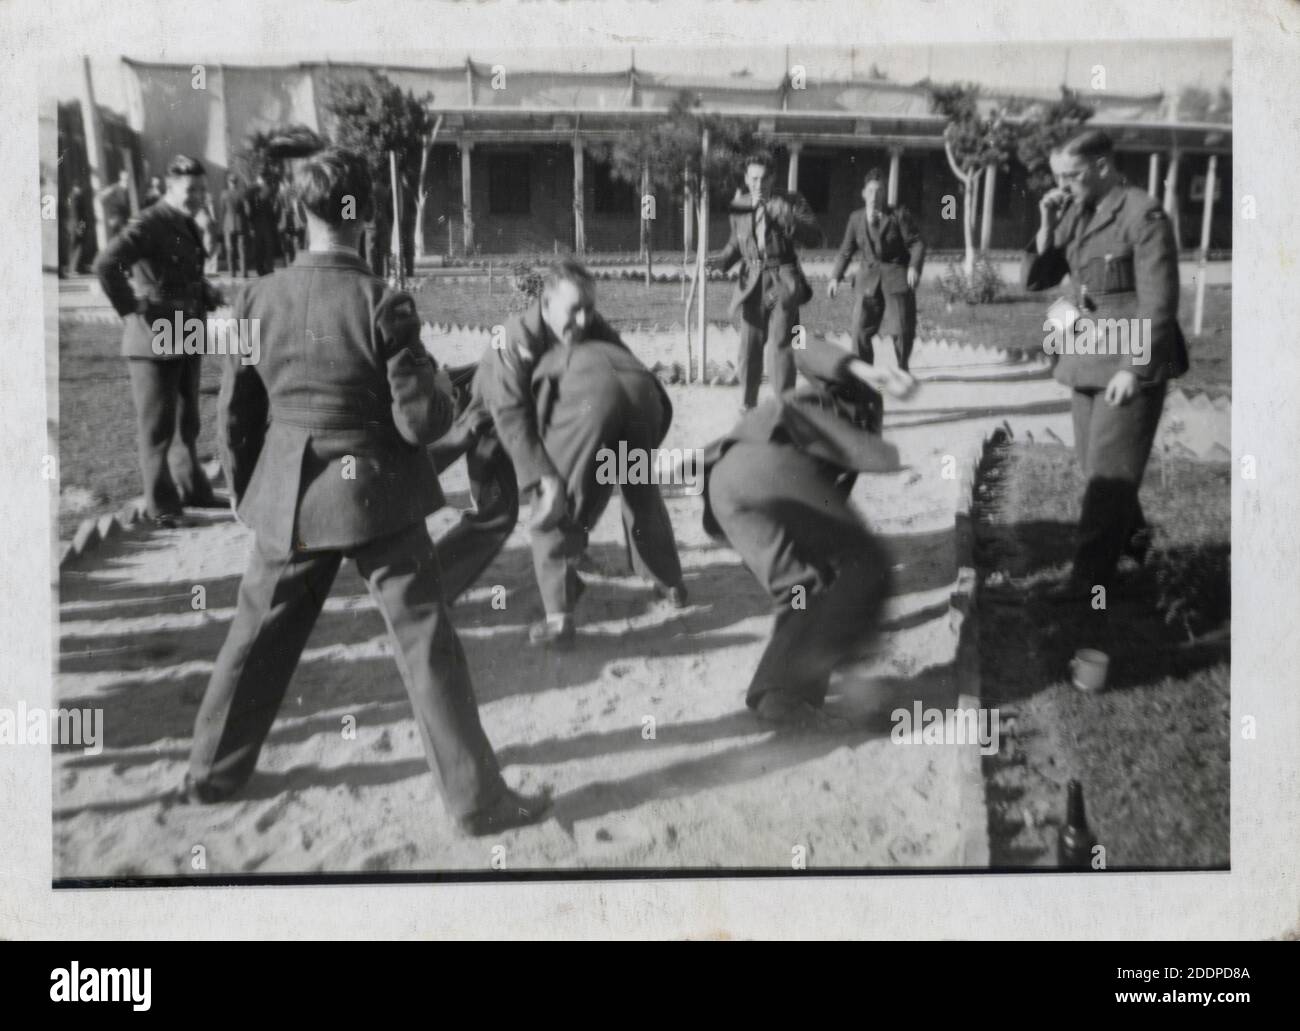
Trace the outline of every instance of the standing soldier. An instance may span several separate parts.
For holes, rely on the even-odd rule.
[[[203,206],[206,190],[204,167],[195,159],[177,155],[168,166],[165,192],[160,201],[141,212],[106,248],[94,265],[105,295],[124,321],[122,355],[126,357],[138,422],[138,442],[147,516],[163,527],[177,526],[183,506],[212,507],[215,503],[211,487],[199,463],[195,447],[199,432],[199,385],[203,354],[161,353],[154,347],[154,321],[202,320],[221,303],[220,295],[204,276],[205,251],[200,230],[193,217]],[[178,431],[182,445],[174,470],[168,468],[169,450]],[[134,268],[135,289],[128,279]]]
[[[795,360],[810,385],[769,400],[744,417],[728,435],[705,449],[704,529],[736,550],[774,602],[776,624],[747,690],[746,703],[762,720],[779,724],[835,729],[841,722],[822,711],[831,672],[870,639],[888,594],[891,567],[883,548],[849,506],[848,499],[858,473],[892,471],[899,467],[897,448],[881,439],[882,406],[875,385],[903,397],[915,387],[910,375],[875,367],[820,339],[809,339],[805,348],[795,349]]]
[[[99,196],[105,219],[106,238],[111,239],[123,229],[131,215],[131,209],[129,185],[130,172],[124,169],[119,172],[117,181],[100,192]]]
[[[248,277],[249,273],[248,252],[248,224],[247,201],[238,178],[232,174],[227,176],[225,189],[220,198],[222,236],[229,274],[233,278],[237,276]]]
[[[749,193],[736,196],[730,211],[730,239],[721,253],[709,259],[709,269],[726,271],[740,261],[742,270],[729,308],[741,317],[738,370],[743,389],[743,411],[756,406],[763,369],[764,352],[773,393],[778,395],[795,385],[796,370],[791,347],[801,305],[811,300],[811,291],[799,263],[795,245],[816,246],[822,241],[822,232],[807,202],[798,194],[776,195],[772,192],[770,158],[756,158],[748,163],[744,180]]]
[[[264,171],[256,176],[256,181],[245,195],[253,264],[259,276],[269,275],[274,269],[274,262],[278,249],[278,235],[275,190]]]
[[[856,252],[862,255],[857,280],[857,295],[851,319],[853,343],[857,355],[868,363],[874,362],[873,336],[891,337],[899,368],[907,371],[916,331],[916,287],[920,281],[925,253],[925,245],[910,213],[903,207],[892,207],[882,203],[880,172],[874,168],[867,174],[862,191],[865,207],[852,213],[828,283],[827,296],[834,299],[842,277]]]
[[[349,216],[352,203],[362,212],[370,202],[369,179],[362,155],[327,149],[303,160],[296,177],[307,214],[310,244],[285,271],[245,287],[236,303],[236,316],[260,321],[264,336],[260,363],[245,366],[236,356],[225,367],[219,404],[223,458],[240,519],[254,531],[255,540],[228,637],[222,646],[197,717],[188,770],[179,801],[207,803],[229,799],[250,777],[301,654],[345,556],[353,561],[385,619],[430,767],[438,778],[447,812],[468,835],[482,835],[538,821],[549,805],[546,795],[527,797],[507,788],[480,719],[462,646],[446,611],[436,554],[424,520],[445,502],[425,449],[449,427],[453,408],[442,376],[420,342],[420,322],[411,295],[393,291],[371,276],[357,253],[358,222]]]
[[[66,258],[66,274],[83,274],[88,271],[88,257],[93,245],[92,215],[85,193],[80,185],[74,184],[70,189],[66,202],[65,214]]]
[[[1051,166],[1058,185],[1040,200],[1041,228],[1026,250],[1021,279],[1030,290],[1051,288],[1069,274],[1079,326],[1111,326],[1111,332],[1090,334],[1092,353],[1059,353],[1053,375],[1071,389],[1076,452],[1087,481],[1071,578],[1063,594],[1087,600],[1096,586],[1109,587],[1119,560],[1126,551],[1142,562],[1150,540],[1137,495],[1162,410],[1168,380],[1182,375],[1189,368],[1186,344],[1177,320],[1179,297],[1178,256],[1170,221],[1158,202],[1141,189],[1127,185],[1115,169],[1112,140],[1102,131],[1088,130],[1051,153]],[[1128,339],[1129,347],[1114,347],[1117,319],[1138,327],[1147,343]]]
[[[538,305],[508,321],[503,347],[489,348],[475,377],[474,389],[491,417],[494,431],[512,461],[520,494],[532,494],[531,547],[547,619],[530,628],[530,642],[569,648],[575,639],[573,611],[582,587],[575,568],[586,548],[588,535],[609,502],[614,487],[596,476],[602,448],[650,453],[663,441],[671,421],[672,407],[665,389],[595,310],[595,286],[588,270],[572,259],[560,261],[549,269]],[[633,483],[619,482],[625,535],[634,570],[653,583],[655,592],[678,608],[687,603],[672,525],[657,482]]]

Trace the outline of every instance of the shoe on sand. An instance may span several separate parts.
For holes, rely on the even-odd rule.
[[[521,794],[507,788],[500,798],[491,807],[460,817],[458,825],[463,834],[473,837],[485,836],[513,828],[534,824],[541,821],[549,811],[552,801],[549,792],[531,796]]]
[[[576,630],[573,618],[569,613],[554,617],[550,616],[530,626],[529,641],[534,646],[550,646],[563,650],[571,649],[575,641]]]
[[[755,711],[760,720],[785,727],[829,731],[842,731],[850,728],[849,721],[829,714],[805,700],[771,690],[762,696]]]

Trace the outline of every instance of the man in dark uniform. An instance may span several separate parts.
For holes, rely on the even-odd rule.
[[[588,535],[609,502],[614,487],[597,474],[603,448],[648,454],[665,438],[673,414],[670,399],[659,381],[625,346],[618,335],[595,310],[595,285],[588,271],[574,260],[563,260],[549,269],[538,305],[507,322],[503,347],[487,349],[473,384],[492,420],[493,428],[513,465],[520,493],[532,496],[531,546],[547,619],[530,628],[531,643],[570,647],[575,637],[573,612],[581,586],[575,566],[586,549]],[[625,535],[634,570],[654,583],[655,592],[680,608],[687,603],[681,568],[669,516],[657,483],[638,483],[619,477]]]
[[[245,194],[245,198],[249,227],[249,240],[251,247],[253,264],[259,276],[269,275],[274,269],[275,257],[279,251],[278,238],[278,223],[276,207],[276,192],[266,173],[259,173],[255,182]]]
[[[806,347],[794,351],[797,366],[811,384],[764,402],[705,450],[705,530],[736,550],[774,602],[776,624],[746,693],[746,703],[763,721],[831,729],[839,723],[822,711],[831,671],[870,639],[889,591],[890,563],[883,549],[847,503],[857,474],[898,469],[898,450],[880,437],[882,406],[876,385],[902,397],[915,386],[908,374],[873,367],[834,345],[809,337]]]
[[[708,260],[709,269],[726,271],[740,261],[741,271],[730,307],[733,317],[738,310],[741,319],[738,370],[743,390],[743,409],[752,408],[757,402],[765,352],[772,391],[777,395],[794,386],[796,373],[791,346],[800,306],[812,298],[798,259],[795,243],[816,247],[822,240],[822,232],[809,206],[799,194],[774,195],[772,191],[770,159],[756,158],[747,165],[745,181],[749,194],[739,194],[732,203],[730,214],[730,237],[723,251]]]
[[[480,389],[475,389],[478,365],[449,371],[458,413],[450,431],[429,448],[430,457],[439,475],[463,455],[473,508],[462,512],[456,524],[437,541],[445,596],[451,605],[485,572],[507,540],[519,520],[519,492],[513,464],[497,433]]]
[[[74,184],[70,190],[65,204],[66,274],[85,274],[88,270],[88,259],[93,247],[93,216],[85,193],[80,185]]]
[[[228,270],[231,277],[241,276],[245,278],[249,277],[248,244],[248,221],[247,202],[239,180],[234,174],[227,176],[225,189],[220,196],[221,222],[222,235]]]
[[[199,430],[199,384],[203,354],[166,353],[155,347],[155,322],[194,319],[204,320],[223,300],[204,275],[205,248],[192,214],[201,208],[206,191],[203,166],[195,159],[178,155],[168,166],[165,193],[160,201],[142,211],[107,246],[94,268],[107,298],[124,321],[122,353],[127,359],[138,422],[138,442],[147,516],[162,526],[176,526],[183,506],[210,507],[216,503],[195,451]],[[167,465],[174,436],[179,435],[182,446],[171,471]],[[128,279],[134,269],[135,287]]]
[[[484,834],[537,821],[549,805],[545,796],[525,797],[507,788],[482,728],[464,654],[444,605],[437,558],[424,519],[445,502],[424,448],[447,430],[453,413],[444,378],[419,341],[420,322],[412,299],[371,276],[357,254],[358,221],[345,217],[350,202],[361,212],[371,200],[364,158],[350,151],[326,150],[302,161],[296,177],[308,220],[310,246],[287,270],[247,286],[236,303],[235,316],[261,320],[262,360],[253,366],[234,358],[225,368],[220,399],[223,457],[240,518],[257,537],[228,638],[221,649],[198,715],[183,801],[212,802],[232,796],[250,776],[300,655],[344,557],[353,559],[388,626],[430,766],[436,772],[448,812],[466,834]]]
[[[117,181],[100,192],[100,200],[105,220],[106,238],[111,239],[122,230],[131,216],[131,208],[129,184],[130,172],[124,169],[119,172]]]
[[[1119,560],[1127,550],[1141,561],[1148,542],[1138,492],[1162,410],[1168,380],[1182,375],[1188,368],[1187,346],[1177,320],[1179,297],[1178,254],[1169,220],[1158,201],[1140,189],[1127,185],[1115,169],[1112,142],[1105,133],[1091,129],[1073,138],[1052,154],[1051,163],[1058,185],[1040,200],[1041,228],[1026,249],[1021,280],[1031,290],[1051,288],[1069,274],[1075,315],[1096,328],[1094,345],[1077,348],[1107,353],[1057,354],[1054,378],[1071,388],[1076,451],[1087,481],[1070,584],[1064,595],[1091,596],[1094,586],[1109,586]],[[1128,320],[1148,338],[1145,347],[1132,339],[1124,349],[1113,320]]]
[[[364,226],[363,255],[373,274],[382,278],[386,276],[391,243],[392,221],[392,200],[391,191],[385,182],[377,184],[373,209]]]
[[[907,371],[916,331],[916,309],[915,288],[920,281],[925,253],[925,246],[913,219],[907,209],[883,204],[880,172],[874,169],[867,174],[862,191],[865,206],[851,214],[842,244],[833,267],[827,289],[828,298],[835,297],[841,280],[856,252],[862,255],[857,278],[857,294],[851,319],[854,347],[858,356],[869,363],[874,362],[873,336],[892,339],[899,369]]]

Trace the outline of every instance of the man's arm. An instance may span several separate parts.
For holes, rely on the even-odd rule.
[[[1040,228],[1025,249],[1021,267],[1021,286],[1029,290],[1041,290],[1055,286],[1070,272],[1065,252],[1069,229],[1073,224],[1072,216],[1062,217],[1069,205],[1068,195],[1061,189],[1055,188],[1048,191],[1040,201]]]
[[[898,219],[900,231],[905,245],[909,251],[909,268],[915,275],[909,277],[909,285],[915,286],[919,280],[922,272],[926,248],[920,233],[918,225],[908,209],[902,207],[898,208]]]
[[[857,212],[853,212],[850,216],[846,226],[845,233],[829,277],[832,283],[838,283],[843,277],[852,259],[858,251],[857,228]]]
[[[707,260],[708,267],[725,273],[742,258],[742,253],[734,221],[729,219],[730,227],[730,238],[721,252]]]
[[[775,205],[774,217],[787,237],[803,247],[816,247],[822,245],[824,236],[819,223],[806,199],[799,193],[793,192],[775,197],[769,204],[769,211]]]
[[[394,424],[404,440],[413,445],[426,446],[433,443],[448,430],[455,416],[454,402],[436,383],[437,365],[420,340],[420,323],[412,297],[403,291],[385,292],[376,310],[376,340],[381,358],[385,361],[392,400],[391,409]]]
[[[536,412],[531,383],[533,363],[524,359],[515,346],[516,341],[508,337],[503,349],[489,348],[478,374],[483,397],[492,415],[497,434],[514,464],[519,489],[522,493],[536,486],[545,478],[559,479],[559,475],[545,450],[538,433]]]
[[[1138,299],[1138,314],[1150,327],[1150,351],[1145,365],[1133,364],[1132,371],[1139,379],[1149,380],[1171,359],[1178,330],[1179,277],[1177,247],[1168,214],[1153,200],[1134,227],[1134,269]]]
[[[255,365],[245,365],[238,353],[231,353],[223,367],[217,408],[218,424],[217,436],[226,477],[236,508],[240,502],[250,481],[264,443],[269,412],[269,398]]]
[[[120,233],[111,240],[95,260],[93,268],[103,291],[117,313],[123,317],[142,311],[142,301],[138,301],[130,282],[130,270],[135,263],[145,257],[152,248],[151,235],[146,223],[138,218],[130,220]]]

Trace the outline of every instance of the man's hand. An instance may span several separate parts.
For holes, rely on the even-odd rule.
[[[1039,204],[1041,225],[1050,231],[1055,229],[1059,221],[1061,214],[1069,204],[1071,197],[1069,192],[1058,187],[1050,190],[1041,198]]]
[[[916,268],[909,266],[906,273],[906,278],[909,289],[915,290],[920,278],[920,273]]]
[[[541,480],[532,503],[532,510],[529,524],[531,529],[546,531],[555,527],[564,516],[567,498],[563,482],[557,477],[548,476]]]
[[[1125,405],[1134,397],[1137,389],[1137,377],[1129,370],[1120,370],[1111,378],[1106,387],[1104,396],[1107,403],[1113,407]]]
[[[435,371],[434,381],[435,385],[439,390],[450,398],[454,399],[454,388],[450,376],[445,368],[440,367]]]
[[[909,373],[897,368],[874,366],[858,358],[854,358],[849,361],[848,370],[855,378],[876,389],[883,390],[895,398],[904,399],[911,396],[917,388],[916,380]]]
[[[829,299],[833,299],[836,295],[841,281],[834,279],[828,280],[826,294]]]

